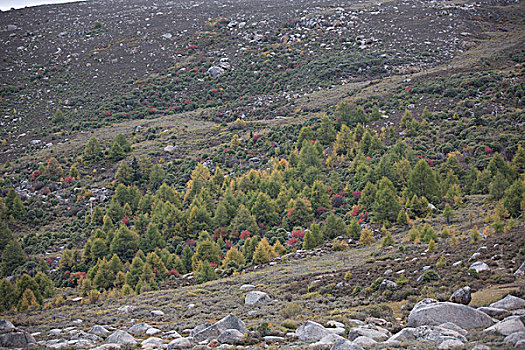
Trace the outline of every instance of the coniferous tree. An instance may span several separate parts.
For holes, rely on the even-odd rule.
[[[319,224],[312,224],[310,227],[311,234],[315,244],[315,246],[319,246],[320,245],[324,242],[324,238]]]
[[[322,234],[325,239],[331,239],[335,238],[339,236],[344,236],[346,232],[346,226],[343,220],[338,216],[332,213],[327,218],[323,225],[321,227]]]
[[[505,191],[509,186],[509,184],[502,172],[498,171],[490,187],[490,195],[491,199],[496,201],[502,199],[505,193]]]
[[[42,293],[41,295],[39,286],[35,280],[27,274],[23,274],[16,284],[16,292],[17,300],[21,300],[24,292],[28,289],[30,289],[34,295],[38,304],[42,304],[43,300]]]
[[[102,152],[99,141],[93,136],[92,136],[88,142],[84,150],[83,158],[88,161],[97,160],[101,157]]]
[[[15,288],[12,283],[8,281],[4,278],[4,279],[0,280],[0,313],[3,313],[9,311],[14,307],[16,300],[16,293]]]
[[[158,248],[163,248],[166,244],[159,230],[157,225],[153,223],[150,223],[147,228],[146,233],[140,239],[140,249],[146,254],[153,251]]]
[[[259,237],[257,236],[253,236],[245,241],[245,243],[243,247],[243,253],[245,257],[247,262],[251,262],[253,260],[253,256],[257,246],[259,242]]]
[[[335,140],[336,136],[336,132],[332,122],[326,115],[321,118],[321,120],[320,125],[317,131],[317,139],[324,145],[329,145]]]
[[[303,249],[308,250],[315,248],[317,245],[315,239],[312,232],[309,229],[307,232],[306,230],[303,240]]]
[[[23,250],[19,242],[13,239],[12,241],[8,242],[2,251],[2,254],[0,260],[0,272],[1,276],[7,276],[11,274],[19,267],[24,265],[27,260],[27,256]]]
[[[435,175],[432,169],[425,160],[420,159],[412,171],[409,178],[408,183],[408,188],[411,193],[416,195],[419,197],[423,197],[423,196],[432,201],[438,200],[440,196],[439,186]]]
[[[228,251],[223,261],[223,266],[226,267],[233,267],[237,269],[245,264],[246,262],[244,255],[235,247],[231,247]]]
[[[257,224],[255,218],[245,206],[241,204],[234,219],[232,221],[231,225],[231,229],[236,231],[240,233],[245,230],[253,233],[257,232]]]
[[[127,284],[133,288],[135,288],[140,279],[141,276],[143,271],[144,261],[139,255],[138,255],[134,257],[130,266],[129,271],[126,276],[126,284]]]
[[[351,238],[355,240],[359,240],[361,236],[361,228],[357,220],[353,220],[349,226],[347,228],[348,234]]]
[[[274,257],[273,255],[273,251],[265,237],[259,243],[257,246],[253,255],[253,263],[257,265],[259,265],[267,263]]]
[[[187,245],[185,245],[183,249],[182,256],[182,260],[185,272],[191,272],[192,270],[192,262],[193,252],[189,246]]]
[[[267,194],[260,192],[257,197],[252,209],[252,213],[255,217],[256,221],[263,224],[267,226],[277,223],[279,219],[277,212],[277,208],[275,204]]]
[[[195,270],[195,283],[198,284],[217,279],[217,276],[215,271],[211,266],[209,262],[205,261],[199,261],[199,262]]]
[[[525,186],[522,180],[518,179],[505,191],[503,201],[504,208],[507,210],[512,217],[518,217],[521,213],[520,214],[521,209],[521,205],[525,199]]]
[[[447,225],[451,225],[450,224],[451,219],[455,216],[455,213],[451,206],[447,203],[445,206],[443,213],[443,218],[444,216],[447,222]]]
[[[375,197],[374,208],[374,214],[378,221],[381,222],[385,221],[390,222],[394,222],[397,218],[399,212],[401,208],[396,192],[395,188],[391,181],[387,178],[383,177],[379,183],[379,187]]]
[[[196,251],[192,258],[192,265],[194,272],[197,267],[199,262],[204,261],[202,262],[213,263],[217,266],[220,264],[220,253],[221,255],[220,247],[214,242],[210,239],[206,239],[206,240],[199,242],[197,246]]]
[[[122,225],[117,232],[112,240],[110,248],[112,253],[117,254],[122,260],[126,261],[130,261],[139,248],[139,238],[137,234],[133,231],[129,230],[126,226]]]

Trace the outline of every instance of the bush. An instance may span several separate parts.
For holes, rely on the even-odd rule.
[[[303,309],[299,304],[295,302],[291,302],[286,305],[281,312],[281,315],[285,318],[290,318],[298,315],[302,313]]]

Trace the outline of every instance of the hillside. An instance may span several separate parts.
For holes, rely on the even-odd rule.
[[[5,51],[0,64],[0,346],[51,348],[204,348],[435,349],[508,349],[525,347],[525,226],[523,220],[525,209],[525,12],[522,3],[514,1],[282,1],[204,1],[97,0],[0,12],[0,40]]]

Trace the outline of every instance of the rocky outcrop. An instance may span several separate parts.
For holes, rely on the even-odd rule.
[[[490,327],[484,330],[484,332],[495,333],[506,336],[519,332],[525,332],[525,326],[521,316],[510,316]]]
[[[32,335],[24,331],[17,328],[10,322],[6,320],[0,320],[0,347],[5,348],[26,348],[32,344],[36,344],[36,342]]]
[[[431,326],[436,326],[445,322],[451,322],[464,329],[483,328],[489,327],[494,323],[488,315],[469,306],[447,302],[438,302],[433,299],[425,299],[415,305],[408,318],[408,327]]]
[[[212,325],[205,327],[200,326],[199,330],[191,334],[194,339],[198,342],[218,337],[227,330],[235,330],[239,332],[243,335],[248,332],[245,323],[234,315],[230,314]]]

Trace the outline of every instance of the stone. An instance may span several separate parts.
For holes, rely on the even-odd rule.
[[[274,336],[264,336],[263,338],[266,343],[280,343],[285,341],[285,339],[284,337]]]
[[[523,308],[525,307],[525,300],[511,295],[507,295],[506,297],[501,300],[498,301],[491,304],[490,303],[490,307],[503,309],[508,310]]]
[[[470,350],[491,350],[491,348],[487,346],[482,344],[479,344],[475,346]]]
[[[495,333],[507,336],[513,333],[525,331],[525,327],[522,321],[520,316],[510,316],[503,320],[488,328],[483,331],[485,332],[490,333]]]
[[[524,341],[525,339],[525,331],[521,331],[519,332],[515,332],[505,337],[504,342],[506,344],[511,344],[515,346],[519,341]]]
[[[187,349],[192,347],[193,346],[191,341],[187,338],[177,338],[179,339],[172,340],[168,345],[168,350],[177,349]]]
[[[509,311],[504,309],[491,307],[479,307],[478,310],[485,313],[490,316],[498,319],[502,319],[511,315],[512,313]]]
[[[520,266],[514,273],[515,275],[520,276],[525,276],[525,260]]]
[[[331,350],[362,350],[364,349],[360,346],[349,341],[345,339],[340,339],[342,340],[337,340],[334,344],[330,349]]]
[[[159,310],[155,310],[151,311],[151,314],[154,316],[163,316],[165,313],[163,311]]]
[[[248,333],[245,323],[234,315],[230,314],[214,324],[207,327],[202,327],[194,329],[190,335],[198,342],[211,339],[219,336],[223,331],[234,329],[238,331],[242,334]]]
[[[337,328],[345,328],[345,325],[343,323],[331,320],[327,322],[327,326]]]
[[[447,323],[440,324],[439,327],[442,328],[452,330],[461,334],[464,336],[466,336],[468,332],[455,324],[451,322],[445,322]]]
[[[36,344],[35,339],[29,333],[22,331],[18,330],[15,328],[7,332],[0,334],[0,347],[5,348],[25,348],[32,344]],[[4,325],[5,329],[9,327],[9,325]]]
[[[471,289],[468,285],[455,291],[450,298],[449,301],[455,303],[467,305],[470,303],[471,299]]]
[[[225,71],[224,69],[218,66],[212,66],[207,70],[206,74],[212,77],[217,77],[223,75]]]
[[[386,279],[382,281],[379,287],[379,289],[396,289],[398,288],[398,284],[392,281]]]
[[[153,345],[157,347],[159,347],[164,344],[164,342],[161,338],[155,337],[150,337],[140,343],[142,346],[147,345]]]
[[[255,305],[255,304],[271,302],[271,298],[269,297],[267,293],[259,291],[250,291],[245,297],[245,305]]]
[[[14,326],[10,321],[3,319],[1,320],[0,321],[0,334],[12,331],[16,328]]]
[[[486,263],[478,261],[470,265],[469,269],[473,269],[474,270],[478,273],[485,271],[490,271],[490,268]]]
[[[452,349],[464,346],[464,343],[458,340],[452,339],[451,340],[447,340],[441,343],[438,347],[439,350],[445,350]]]
[[[330,330],[324,327],[320,324],[316,322],[311,321],[307,321],[297,329],[295,333],[300,340],[308,342],[314,341],[318,341],[327,336],[334,334]]]
[[[132,335],[127,332],[121,330],[117,330],[110,335],[109,335],[105,342],[108,344],[118,344],[122,345],[129,344],[135,344],[137,343],[135,339]]]
[[[236,329],[227,329],[221,333],[217,339],[218,343],[224,343],[233,345],[240,344],[243,342],[244,338],[244,334],[239,331]]]
[[[161,331],[160,329],[153,327],[150,328],[145,331],[146,335],[154,335],[160,333]]]
[[[362,326],[354,327],[349,329],[348,340],[352,341],[360,336],[368,337],[376,341],[382,341],[386,340],[391,337],[391,333],[387,330],[381,327],[372,325],[364,325]]]
[[[173,330],[167,332],[162,335],[162,338],[181,338],[181,336],[177,331]]]
[[[102,342],[103,339],[99,336],[91,333],[87,333],[82,331],[77,333],[72,336],[71,340],[86,340],[95,343]]]
[[[89,333],[102,337],[106,337],[110,333],[104,326],[96,325],[89,330]]]
[[[255,285],[247,284],[243,285],[239,288],[242,290],[246,290],[253,289],[255,288]]]
[[[309,345],[310,350],[311,349],[326,349],[332,346],[336,341],[341,340],[347,340],[342,337],[333,333],[322,338],[318,341]]]
[[[133,306],[129,305],[126,305],[119,307],[117,311],[119,313],[129,313],[133,311]]]
[[[171,153],[175,151],[176,150],[176,146],[170,145],[169,145],[165,147],[164,148],[163,150],[168,153]]]
[[[146,331],[152,326],[150,326],[146,323],[138,323],[129,328],[129,332],[135,335],[138,335],[146,333]]]
[[[360,336],[358,337],[352,341],[355,344],[366,347],[368,346],[372,346],[378,343],[377,342],[377,341],[369,337],[365,336]]]
[[[430,326],[421,326],[416,328],[410,327],[405,328],[388,339],[385,343],[401,343],[415,341],[424,341],[431,342],[436,344],[440,344],[447,340],[458,340],[462,342],[466,342],[467,340],[464,335],[460,334],[460,333],[450,329],[444,328],[438,326],[434,327]]]
[[[415,305],[408,317],[407,327],[416,327],[426,325],[432,326],[447,322],[451,322],[466,330],[476,328],[485,328],[491,326],[493,323],[492,319],[486,314],[471,307],[465,305],[446,302],[438,302],[433,299],[424,299]]]

